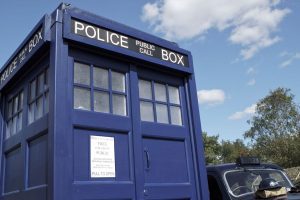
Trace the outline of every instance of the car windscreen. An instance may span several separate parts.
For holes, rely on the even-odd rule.
[[[257,190],[260,183],[263,179],[270,178],[274,179],[284,187],[285,187],[289,190],[292,186],[285,174],[282,171],[273,169],[243,169],[239,170],[233,170],[225,172],[224,175],[225,182],[228,188],[229,193],[236,197],[237,197],[254,193]]]

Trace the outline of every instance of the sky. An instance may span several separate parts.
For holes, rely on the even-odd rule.
[[[66,2],[74,6],[163,38],[178,43],[179,46],[192,52],[193,57],[202,129],[210,135],[219,135],[219,140],[230,140],[243,139],[243,135],[250,127],[247,121],[254,115],[256,103],[278,87],[283,87],[291,89],[291,93],[295,95],[295,102],[300,105],[300,4],[300,0],[208,0],[129,0],[125,1],[119,0],[70,0]],[[5,63],[35,25],[46,13],[50,14],[61,2],[56,0],[47,1],[43,0],[1,0],[0,5],[0,67]]]

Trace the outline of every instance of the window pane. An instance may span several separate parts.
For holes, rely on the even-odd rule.
[[[21,131],[22,127],[22,112],[20,112],[18,116],[17,125],[17,132]]]
[[[176,87],[170,86],[168,87],[169,95],[169,99],[170,103],[177,104],[179,105],[180,104],[179,93],[179,89]]]
[[[112,71],[112,90],[114,91],[125,92],[125,75],[121,73],[115,72]]]
[[[170,106],[171,122],[172,124],[177,125],[182,125],[181,111],[180,107]]]
[[[38,98],[38,99],[36,103],[36,108],[35,119],[38,119],[42,117],[43,115],[43,97],[42,97]]]
[[[76,63],[75,61],[74,66],[74,83],[77,83],[86,85],[90,85],[90,67],[91,66],[80,63]]]
[[[33,100],[35,98],[36,94],[36,80],[35,80],[31,82],[30,87],[30,100]]]
[[[49,92],[45,93],[45,113],[48,113],[49,111]]]
[[[12,115],[12,105],[13,107],[12,99],[8,104],[8,117],[9,119]]]
[[[165,85],[157,83],[155,83],[154,86],[155,96],[155,100],[158,101],[166,102],[167,98],[166,97],[166,89]]]
[[[23,108],[23,99],[24,95],[23,97],[23,92],[20,93],[19,104],[19,110]]]
[[[12,124],[12,120],[9,120],[8,124],[7,122],[6,131],[6,139],[10,137],[11,133]]]
[[[41,94],[43,92],[44,88],[44,73],[43,73],[39,75],[38,78],[38,87],[37,85],[38,90],[38,94]]]
[[[153,104],[148,102],[144,102],[142,101],[140,102],[140,106],[141,120],[144,121],[148,121],[153,122],[154,120]]]
[[[14,99],[13,113],[13,114],[17,113],[18,109],[19,101],[19,99],[17,95]]]
[[[49,68],[47,68],[45,72],[45,88],[47,88],[49,83]]]
[[[14,135],[15,134],[17,129],[16,130],[17,126],[17,117],[16,115],[13,119],[12,130],[11,135]]]
[[[124,95],[113,95],[112,99],[113,101],[113,114],[119,115],[126,116],[126,99]]]
[[[34,120],[34,111],[35,103],[33,103],[29,105],[28,116],[28,124],[31,124]]]
[[[75,87],[74,90],[74,108],[77,109],[87,110],[91,110],[90,99],[90,90],[78,88],[79,87]]]
[[[93,83],[95,87],[103,88],[104,89],[108,89],[108,70],[96,67],[92,68],[94,69],[93,74]]]
[[[105,92],[94,92],[94,111],[98,112],[109,113],[110,111],[109,98],[109,94]]]
[[[140,80],[139,81],[139,94],[140,98],[142,98],[152,100],[152,96],[151,83],[150,81]]]
[[[157,122],[164,123],[169,123],[168,116],[168,114],[167,105],[160,104],[156,104],[156,110],[157,118]]]

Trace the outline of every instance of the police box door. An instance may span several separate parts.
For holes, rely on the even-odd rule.
[[[138,67],[136,79],[138,89],[138,100],[139,114],[140,121],[136,123],[135,139],[139,138],[135,143],[135,157],[142,159],[141,163],[135,162],[137,189],[137,199],[196,199],[196,192],[194,171],[190,133],[188,124],[186,96],[184,86],[184,78],[176,78],[173,76],[146,70]]]

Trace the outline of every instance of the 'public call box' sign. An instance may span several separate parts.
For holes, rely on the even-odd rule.
[[[79,35],[102,42],[113,45],[118,46],[142,54],[175,64],[186,67],[190,66],[189,65],[187,56],[181,54],[173,51],[168,50],[156,45],[118,33],[90,24],[72,19],[72,33],[78,35]]]

